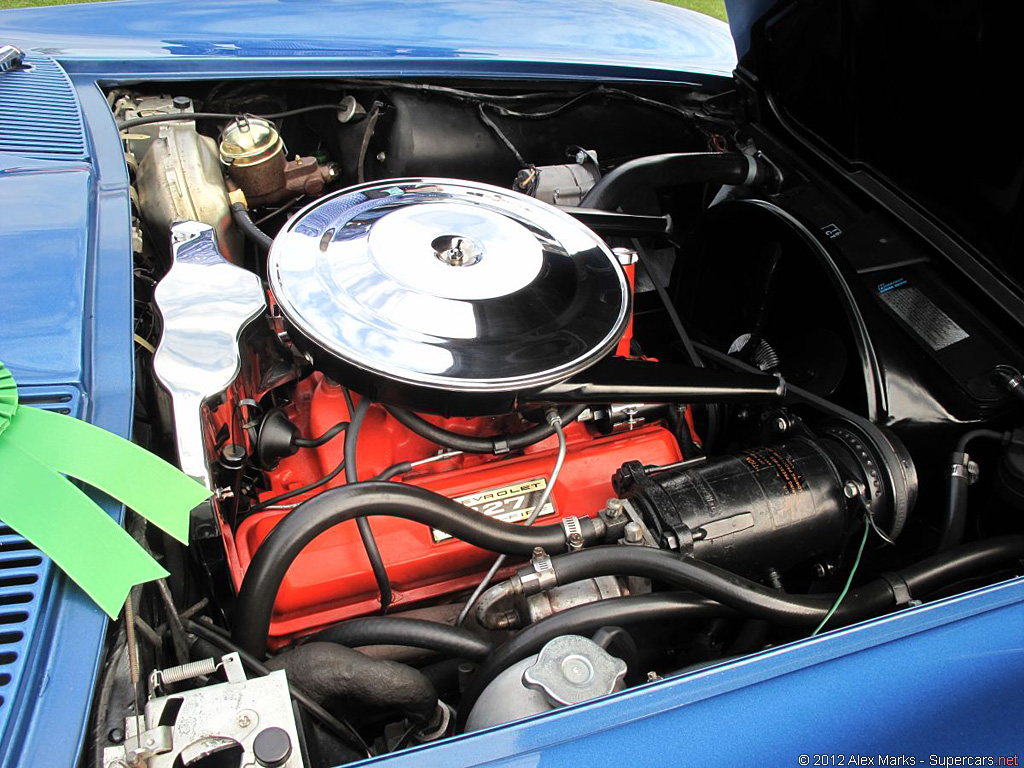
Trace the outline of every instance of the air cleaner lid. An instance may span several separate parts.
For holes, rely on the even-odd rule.
[[[523,195],[484,184],[446,179],[405,179],[364,184],[322,198],[299,212],[275,239],[267,262],[271,289],[285,319],[317,356],[324,353],[360,369],[407,384],[460,392],[515,392],[539,388],[577,373],[612,351],[628,321],[630,294],[625,276],[616,259],[599,237],[562,211]]]

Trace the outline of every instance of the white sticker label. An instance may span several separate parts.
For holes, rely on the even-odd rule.
[[[501,521],[511,523],[523,522],[529,517],[547,485],[546,478],[537,478],[453,498],[453,500],[471,508],[480,513]],[[553,499],[549,499],[537,517],[543,517],[555,514]],[[430,529],[435,543],[452,538],[448,533],[435,529]]]

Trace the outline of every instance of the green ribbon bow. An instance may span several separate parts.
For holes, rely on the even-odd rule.
[[[35,408],[19,408],[16,382],[0,361],[0,519],[47,555],[113,619],[117,616],[132,586],[167,576],[167,572],[110,516],[63,475],[71,476],[121,501],[176,539],[187,544],[190,510],[210,496],[210,491],[173,466],[135,444],[78,419]]]

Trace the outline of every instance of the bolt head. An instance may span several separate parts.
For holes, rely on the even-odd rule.
[[[780,434],[785,433],[788,429],[788,423],[786,419],[780,416],[775,421],[773,426],[776,432]]]
[[[642,528],[639,523],[632,521],[627,523],[624,529],[624,538],[629,543],[640,543],[643,538],[643,533]]]
[[[240,727],[248,727],[251,723],[251,719],[248,714],[243,714],[238,715],[237,721]]]
[[[844,496],[849,499],[857,498],[860,494],[860,488],[857,483],[850,481],[845,484],[843,490]]]

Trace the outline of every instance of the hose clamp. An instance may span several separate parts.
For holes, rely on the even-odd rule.
[[[575,516],[563,518],[562,523],[567,546],[567,551],[571,552],[581,550],[584,545],[582,526],[579,518]]]
[[[559,585],[551,557],[542,548],[536,548],[530,561],[534,572],[520,573],[519,580],[523,595],[528,596],[551,589]]]
[[[879,575],[889,586],[892,592],[895,603],[895,607],[900,608],[911,606],[915,603],[909,585],[901,575],[895,572],[886,572]]]
[[[742,183],[743,186],[749,186],[754,182],[758,174],[758,164],[756,158],[751,154],[745,154],[748,164],[748,169],[746,178]]]
[[[977,462],[969,459],[966,454],[963,454],[964,458],[964,463],[955,463],[950,466],[950,476],[956,478],[963,479],[967,481],[969,485],[975,484],[980,476],[980,468]]]

